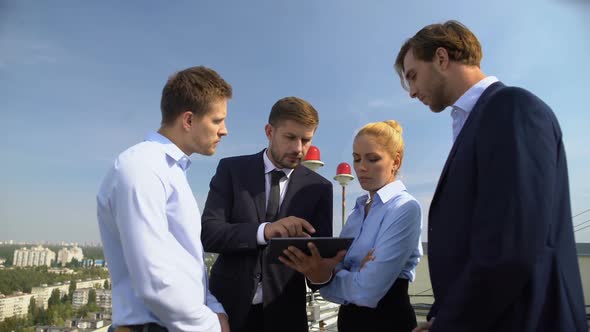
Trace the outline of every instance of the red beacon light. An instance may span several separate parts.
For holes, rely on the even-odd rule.
[[[313,171],[317,171],[318,168],[324,166],[324,164],[321,160],[320,154],[320,150],[315,146],[310,146],[307,153],[302,162],[302,164]]]
[[[346,186],[350,181],[354,179],[354,178],[351,173],[351,168],[349,164],[345,162],[341,162],[337,167],[337,173],[334,179],[339,182],[342,186]]]

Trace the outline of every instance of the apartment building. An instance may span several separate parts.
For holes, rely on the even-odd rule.
[[[13,265],[18,267],[37,266],[51,266],[52,262],[55,261],[56,256],[55,252],[41,246],[37,246],[30,249],[25,248],[27,247],[15,250],[13,257]]]
[[[27,294],[20,292],[7,296],[0,293],[0,321],[2,321],[6,318],[15,316],[20,317],[25,316],[28,312],[28,308],[30,301],[33,296],[32,294]]]

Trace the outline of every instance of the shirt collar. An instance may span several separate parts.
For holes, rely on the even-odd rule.
[[[160,144],[164,152],[170,157],[185,171],[190,167],[191,161],[187,155],[171,141],[166,137],[157,132],[152,132],[145,136],[145,141],[155,142]]]
[[[289,168],[285,168],[281,169],[276,167],[269,158],[267,154],[268,149],[263,150],[263,158],[265,170],[265,174],[267,174],[275,169],[282,170],[285,174],[288,179],[293,171],[294,170]]]
[[[485,90],[492,84],[498,81],[497,77],[492,76],[488,76],[481,80],[466,91],[452,106],[454,110],[458,109],[467,113],[471,112],[477,101]]]
[[[398,195],[403,191],[406,191],[406,187],[401,180],[396,180],[384,186],[376,192],[375,196],[380,199],[382,203],[386,203],[394,197]],[[367,201],[370,195],[365,194],[357,199],[357,204],[364,205]]]

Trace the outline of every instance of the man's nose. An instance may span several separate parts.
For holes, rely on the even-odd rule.
[[[293,147],[296,152],[301,153],[303,149],[303,144],[301,140],[295,140],[294,145]]]
[[[417,96],[417,89],[413,88],[415,87],[410,87],[409,94],[411,98],[416,98]]]
[[[218,133],[219,137],[228,135],[228,130],[226,126],[225,127],[225,123],[220,129]]]

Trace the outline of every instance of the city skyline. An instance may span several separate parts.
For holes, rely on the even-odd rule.
[[[585,113],[586,78],[590,73],[586,58],[590,51],[590,4],[574,0],[507,1],[482,4],[464,0],[441,3],[406,2],[403,7],[392,1],[359,2],[330,0],[289,2],[285,1],[222,2],[150,3],[82,3],[70,0],[54,4],[26,0],[0,3],[0,107],[4,119],[0,123],[1,164],[0,181],[0,241],[36,241],[99,242],[94,195],[107,170],[119,153],[143,139],[146,134],[159,128],[159,97],[168,75],[187,66],[205,65],[215,69],[234,87],[234,98],[228,103],[228,136],[222,139],[216,154],[211,157],[195,155],[187,175],[202,213],[209,183],[220,158],[258,152],[268,145],[263,129],[272,104],[281,97],[295,95],[310,101],[320,113],[320,124],[312,144],[319,148],[325,165],[317,171],[334,184],[334,236],[339,234],[341,222],[341,186],[333,179],[339,162],[352,163],[352,142],[355,131],[368,122],[395,119],[403,126],[406,150],[400,176],[410,192],[421,202],[425,231],[430,201],[452,143],[451,120],[448,110],[436,115],[402,89],[392,66],[401,43],[425,25],[457,18],[475,32],[483,46],[482,70],[509,85],[521,86],[540,96],[554,111],[562,128],[568,161],[573,216],[590,208],[590,148],[587,142],[590,119]],[[355,178],[346,188],[347,215],[362,190]],[[590,242],[590,228],[577,229],[576,242]],[[575,226],[590,220],[590,212],[574,218]]]
[[[9,239],[0,239],[0,245],[40,245],[57,246],[70,247],[74,246],[83,247],[92,247],[103,246],[99,240],[94,241],[76,242],[61,240],[57,240],[53,241],[49,240],[30,240],[28,241],[24,240],[20,241]]]

